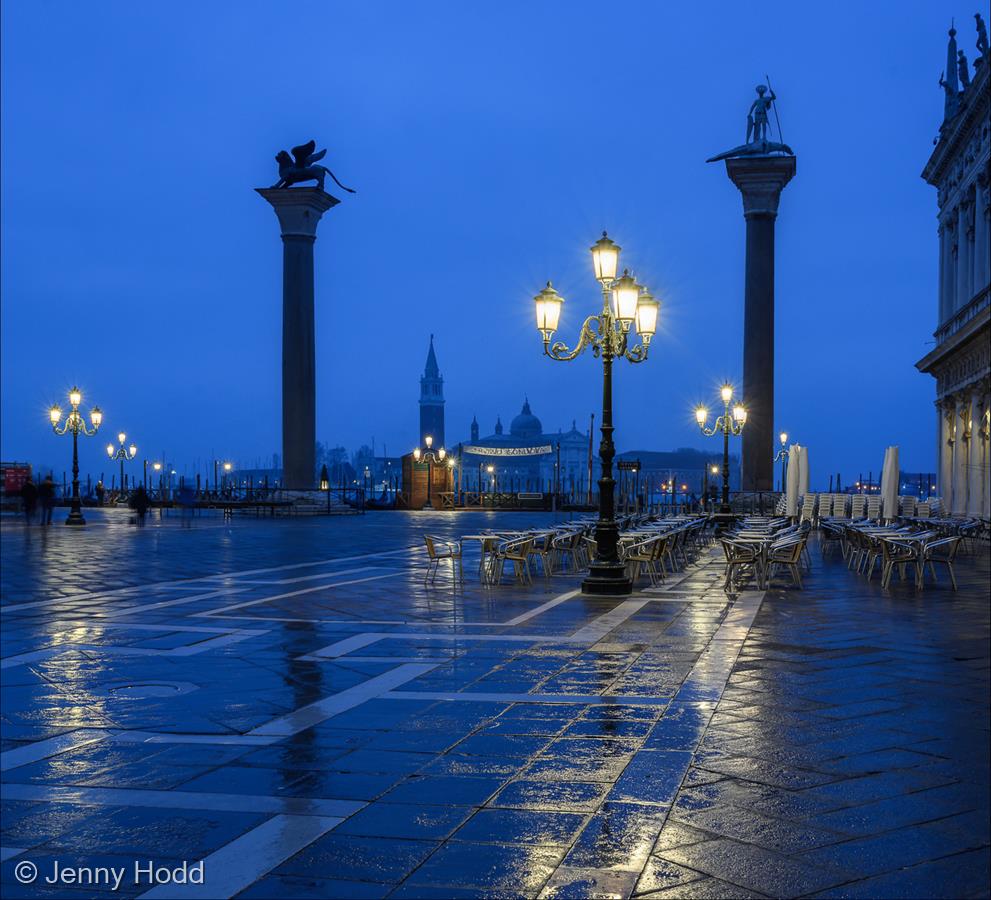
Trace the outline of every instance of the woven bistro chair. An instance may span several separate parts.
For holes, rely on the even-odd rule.
[[[793,585],[803,589],[800,571],[800,567],[805,540],[801,537],[790,537],[782,541],[772,544],[769,550],[767,561],[768,568],[767,575],[768,584],[776,568],[786,568],[790,571]]]
[[[726,575],[723,587],[725,591],[730,592],[736,576],[744,575],[749,571],[759,583],[761,582],[760,561],[760,553],[756,545],[740,543],[724,538],[721,542],[726,562]]]
[[[930,542],[924,545],[922,553],[922,567],[921,574],[924,579],[924,569],[927,565],[934,579],[936,581],[936,564],[944,565],[949,574],[953,590],[957,591],[957,584],[953,567],[953,563],[962,539],[958,536],[952,536]]]
[[[583,545],[583,536],[581,531],[570,531],[554,537],[551,543],[552,550],[557,555],[557,564],[561,572],[578,572],[582,566]]]
[[[901,542],[889,538],[881,541],[882,559],[882,577],[881,582],[882,588],[888,588],[895,567],[899,567],[900,577],[904,581],[906,566],[912,565],[915,570],[917,585],[919,581],[919,575],[917,557],[917,548],[911,544]]]
[[[424,584],[435,582],[438,570],[442,561],[450,561],[452,572],[452,580],[464,582],[462,546],[458,541],[448,541],[429,535],[424,535],[428,558],[428,564],[424,579]]]
[[[494,572],[493,583],[497,584],[501,581],[506,563],[509,562],[513,565],[514,575],[517,581],[523,584],[532,584],[532,580],[529,563],[529,559],[534,542],[533,538],[511,540],[502,542],[496,549],[493,560]]]
[[[547,532],[534,537],[533,545],[530,551],[530,560],[539,559],[541,572],[546,580],[553,572],[553,563],[554,551],[553,544],[554,532]]]
[[[657,556],[660,537],[652,537],[630,547],[627,552],[624,560],[635,583],[638,574],[647,573],[652,587],[658,583]]]

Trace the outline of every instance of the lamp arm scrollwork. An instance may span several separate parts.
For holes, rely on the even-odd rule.
[[[592,315],[583,322],[578,341],[574,349],[570,349],[564,342],[558,341],[548,346],[548,342],[545,342],[545,354],[557,361],[569,361],[578,357],[586,347],[592,347],[594,355],[598,355],[601,349],[602,336],[602,325],[600,317]]]
[[[649,347],[645,344],[641,343],[631,348],[627,348],[624,353],[625,358],[634,364],[643,362],[647,359]]]

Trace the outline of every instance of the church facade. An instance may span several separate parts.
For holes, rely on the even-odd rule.
[[[989,252],[991,204],[989,196],[991,128],[989,98],[991,61],[984,22],[978,14],[977,58],[973,65],[973,78],[964,52],[958,49],[955,29],[950,29],[946,68],[942,82],[945,94],[944,120],[922,177],[937,189],[939,252],[938,309],[935,348],[915,365],[936,379],[937,470],[938,491],[951,514],[987,517],[991,514],[989,466],[989,440],[991,436],[991,305]]]
[[[459,444],[458,453],[462,463],[462,489],[467,491],[538,492],[559,492],[580,502],[587,498],[590,474],[589,470],[590,446],[589,433],[578,430],[574,420],[569,431],[546,432],[540,419],[533,412],[526,398],[520,412],[511,422],[507,433],[499,417],[491,434],[482,437],[477,419],[472,420],[469,439]],[[592,490],[598,492],[595,482],[599,476],[598,460],[592,456],[594,465],[591,474]]]

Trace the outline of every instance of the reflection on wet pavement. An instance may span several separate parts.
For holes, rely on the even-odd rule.
[[[574,575],[537,579],[532,587],[437,584],[425,589],[420,537],[543,524],[547,515],[382,513],[344,521],[204,523],[188,530],[166,520],[139,531],[108,514],[83,532],[28,533],[3,519],[3,884],[11,896],[468,897],[986,896],[988,849],[988,558],[986,548],[959,566],[961,591],[882,588],[849,575],[841,561],[814,557],[806,589],[723,594],[720,561],[708,555],[660,588],[617,599],[584,597]],[[159,885],[125,878],[119,890],[18,884],[15,865],[131,866],[137,858],[174,868],[204,860],[206,885]]]

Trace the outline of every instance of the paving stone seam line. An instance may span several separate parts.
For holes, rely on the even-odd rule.
[[[238,837],[204,858],[204,873],[212,873],[200,885],[161,884],[139,895],[139,900],[146,898],[181,898],[211,900],[218,897],[231,897],[249,887],[274,869],[340,824],[344,818],[279,814]]]
[[[53,598],[16,604],[5,604],[0,607],[0,615],[24,609],[42,607],[80,600],[95,601],[110,599],[123,594],[197,586],[205,582],[221,579],[235,579],[249,575],[288,570],[320,565],[332,565],[366,559],[383,558],[412,553],[423,553],[423,547],[415,545],[404,549],[366,554],[273,567],[207,575],[194,578],[129,586],[108,591],[81,591],[68,597]],[[328,572],[326,577],[332,577],[336,573]]]
[[[368,805],[365,801],[346,800],[330,798],[300,798],[296,797],[171,790],[120,788],[5,782],[0,788],[1,799],[81,805],[110,806],[264,813],[346,818]]]
[[[0,771],[7,771],[27,764],[75,750],[105,740],[113,735],[110,731],[99,729],[78,729],[35,742],[10,749],[0,753]]]
[[[321,699],[278,717],[251,730],[246,734],[253,735],[289,737],[378,696],[390,689],[432,671],[437,664],[416,664],[408,663]]]
[[[399,576],[406,573],[403,569],[373,576],[341,582],[335,582],[307,587],[284,593],[268,596],[191,614],[194,618],[220,618],[228,611],[240,609],[263,603],[267,603],[312,593],[333,588],[341,587]]]
[[[259,635],[258,630],[235,631],[191,644],[173,648],[147,648],[112,645],[63,644],[55,647],[4,658],[0,663],[0,669],[7,669],[42,661],[73,652],[91,653],[110,656],[188,657],[243,641]]]

